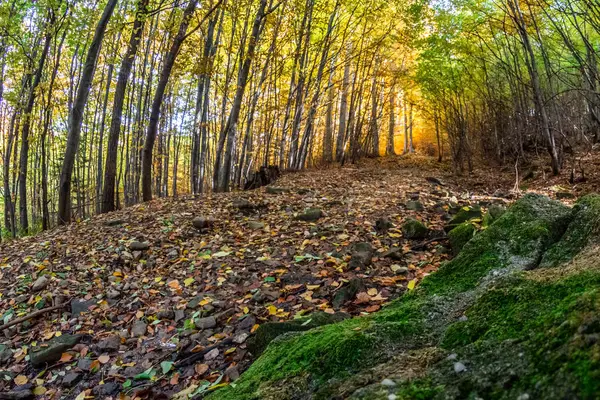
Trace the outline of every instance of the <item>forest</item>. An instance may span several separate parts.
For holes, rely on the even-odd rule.
[[[259,166],[277,165],[281,170],[295,170],[337,162],[355,162],[359,157],[412,152],[417,144],[423,152],[451,158],[458,172],[471,170],[474,157],[502,165],[526,162],[531,152],[547,152],[553,175],[577,165],[572,149],[583,144],[586,150],[600,138],[600,97],[598,61],[600,54],[600,7],[594,0],[461,1],[389,0],[275,1],[137,1],[3,0],[0,6],[0,150],[2,154],[3,235],[15,237],[159,197],[238,189]]]
[[[0,0],[0,400],[170,399],[259,400],[460,400],[600,399],[600,99],[600,5],[597,0]]]

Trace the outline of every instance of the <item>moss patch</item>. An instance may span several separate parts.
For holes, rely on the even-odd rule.
[[[566,231],[562,239],[546,252],[540,264],[541,267],[555,267],[571,260],[587,245],[594,240],[598,241],[598,235],[600,232],[600,196],[594,194],[580,198],[573,209],[572,223]]]
[[[448,235],[450,241],[450,245],[452,249],[454,255],[458,255],[464,246],[472,239],[475,234],[477,230],[473,224],[466,222],[456,227],[449,232]]]

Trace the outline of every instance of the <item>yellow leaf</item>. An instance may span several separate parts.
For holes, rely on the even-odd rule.
[[[33,393],[35,395],[40,396],[45,394],[46,392],[46,388],[42,386],[38,386],[34,388]]]
[[[192,277],[185,279],[184,282],[185,286],[187,287],[191,285],[195,282],[195,279]]]
[[[162,279],[162,277],[157,277],[153,280],[157,283],[160,282]]]
[[[224,354],[230,354],[236,351],[237,348],[236,347],[232,347],[232,348],[227,349]]]
[[[311,285],[307,284],[306,286],[308,290],[314,291],[315,290],[319,288],[321,286],[319,285]]]
[[[18,376],[14,378],[14,381],[16,385],[23,385],[27,383],[28,382],[28,378],[26,376],[22,375],[18,375]]]
[[[277,313],[277,308],[275,306],[271,305],[267,307],[267,309],[269,313],[269,315],[276,315]]]
[[[249,313],[249,309],[248,307],[244,307],[243,310],[244,314],[248,314]]]
[[[257,332],[256,331],[259,327],[260,325],[259,324],[255,324],[251,329],[251,333]]]
[[[413,290],[415,287],[417,281],[415,280],[417,279],[414,279],[410,281],[407,286],[408,290]]]
[[[368,288],[367,294],[370,296],[376,296],[378,292],[376,288],[370,288],[369,290]]]
[[[140,310],[139,309],[136,313],[136,317],[137,319],[141,319],[144,315],[144,311]]]

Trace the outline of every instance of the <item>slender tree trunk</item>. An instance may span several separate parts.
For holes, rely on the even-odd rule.
[[[30,86],[28,97],[24,111],[21,144],[19,171],[19,201],[20,223],[22,232],[27,235],[29,228],[28,218],[27,193],[27,175],[29,159],[28,160],[29,150],[29,136],[31,128],[31,119],[37,93],[36,90],[41,81],[46,59],[51,45],[53,28],[55,19],[54,10],[49,9],[49,14],[44,43],[42,51],[31,87]]]
[[[152,153],[158,130],[158,124],[165,91],[177,56],[178,55],[182,44],[186,37],[186,33],[191,19],[198,3],[198,0],[191,0],[184,12],[182,20],[180,24],[178,32],[165,58],[154,97],[151,109],[150,119],[142,154],[142,189],[143,201],[148,201],[152,200]]]
[[[389,113],[389,119],[388,136],[386,148],[386,155],[396,155],[395,150],[395,145],[394,141],[395,135],[395,126],[396,106],[395,102],[396,98],[395,88],[395,84],[393,84],[390,90]]]
[[[115,186],[117,163],[117,157],[118,143],[120,135],[122,122],[122,114],[128,82],[144,29],[144,25],[148,9],[148,4],[149,0],[138,0],[134,24],[126,53],[121,63],[114,97],[111,124],[110,125],[104,174],[104,185],[102,195],[102,202],[101,213],[109,212],[115,210]]]
[[[96,28],[92,42],[87,55],[83,73],[79,83],[76,99],[70,115],[70,124],[63,164],[60,177],[58,221],[61,225],[71,222],[71,181],[75,159],[79,144],[84,111],[90,91],[96,64],[101,45],[108,23],[118,0],[109,0],[100,19]]]
[[[261,33],[264,27],[263,20],[266,15],[265,11],[268,0],[261,0],[252,28],[245,59],[240,69],[238,77],[236,93],[233,103],[231,112],[224,128],[224,134],[227,140],[227,147],[224,154],[221,168],[214,167],[219,170],[217,191],[227,191],[229,188],[229,184],[231,176],[232,160],[234,150],[234,146],[237,135],[238,124],[243,98],[247,84],[251,65],[254,59],[256,47]],[[216,159],[215,164],[221,162]]]

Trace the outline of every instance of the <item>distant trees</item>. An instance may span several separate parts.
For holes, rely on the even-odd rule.
[[[0,147],[2,167],[1,217],[4,234],[19,235],[170,194],[228,191],[242,186],[247,177],[262,166],[277,165],[283,169],[299,169],[330,162],[348,163],[364,156],[418,151],[426,134],[440,160],[447,153],[459,173],[471,169],[477,157],[496,163],[524,162],[530,152],[543,147],[553,174],[574,161],[568,148],[600,140],[600,13],[592,0],[467,1],[429,4],[415,0],[351,2],[336,0],[197,0],[101,0],[97,3],[54,0],[24,1],[0,1]]]

